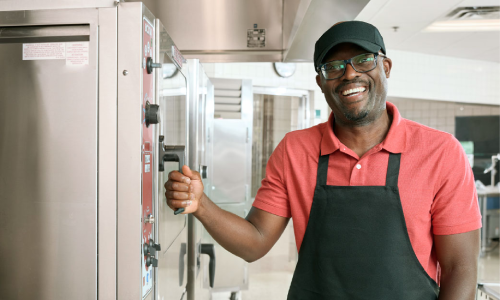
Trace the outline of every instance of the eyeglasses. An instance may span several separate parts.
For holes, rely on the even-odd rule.
[[[361,54],[346,60],[336,60],[328,62],[323,64],[318,68],[318,72],[321,71],[325,79],[330,80],[336,79],[342,77],[345,73],[346,68],[349,63],[355,71],[361,73],[369,72],[374,69],[377,65],[377,58],[380,54],[380,56],[385,57],[384,55],[377,53],[367,53],[365,54]]]

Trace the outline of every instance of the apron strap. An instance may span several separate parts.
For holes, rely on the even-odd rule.
[[[326,185],[328,169],[329,161],[329,155],[323,155],[319,157],[317,175],[317,186],[322,185]]]
[[[400,159],[401,155],[399,152],[398,154],[390,153],[386,178],[386,186],[398,187],[398,182],[400,166]]]
[[[398,183],[400,164],[400,159],[401,155],[400,153],[396,154],[390,153],[386,178],[386,186],[390,186],[397,187]],[[317,175],[317,185],[326,185],[328,171],[329,159],[329,155],[323,155],[319,157]]]

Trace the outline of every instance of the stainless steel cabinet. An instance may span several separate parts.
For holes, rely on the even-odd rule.
[[[213,183],[211,199],[223,209],[242,217],[246,216],[251,205],[250,196],[252,155],[252,144],[253,96],[251,80],[219,79],[213,78],[215,89],[215,113],[217,117],[214,121],[213,150]],[[214,244],[217,257],[217,266],[213,292],[229,291],[234,293],[248,288],[248,263],[225,250],[210,237],[206,234],[205,241]]]
[[[248,271],[248,263],[239,257],[227,251],[220,245],[205,231],[203,239],[203,243],[210,243],[214,244],[215,251],[217,259],[217,265],[215,275],[214,287],[213,291],[216,292],[239,292],[237,291],[248,289],[249,282]],[[236,215],[245,218],[249,211],[249,207],[248,203],[242,203],[238,204],[218,204],[219,207]],[[210,283],[209,269],[204,267],[203,278],[203,286],[208,287]]]
[[[232,119],[221,119],[215,121],[214,132],[214,148],[216,168],[214,170],[212,197],[218,204],[223,203],[240,203],[248,200],[249,192],[247,161],[248,157],[248,149],[251,142],[249,136],[251,127],[247,123],[240,120]]]

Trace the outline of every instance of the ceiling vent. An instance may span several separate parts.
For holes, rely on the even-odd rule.
[[[482,7],[459,7],[449,13],[446,17],[447,20],[483,20],[500,19],[500,6],[486,6]]]
[[[455,9],[442,18],[431,24],[422,31],[426,32],[473,32],[496,31],[500,31],[500,6],[478,6],[476,7],[459,7]]]

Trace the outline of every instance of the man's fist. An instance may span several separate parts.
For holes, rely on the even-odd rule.
[[[165,194],[168,206],[175,211],[179,208],[185,208],[184,214],[192,213],[198,210],[201,198],[203,195],[204,188],[201,177],[199,173],[191,170],[188,166],[184,165],[182,169],[183,174],[177,171],[173,171],[169,173],[168,180],[164,186],[166,190]]]

